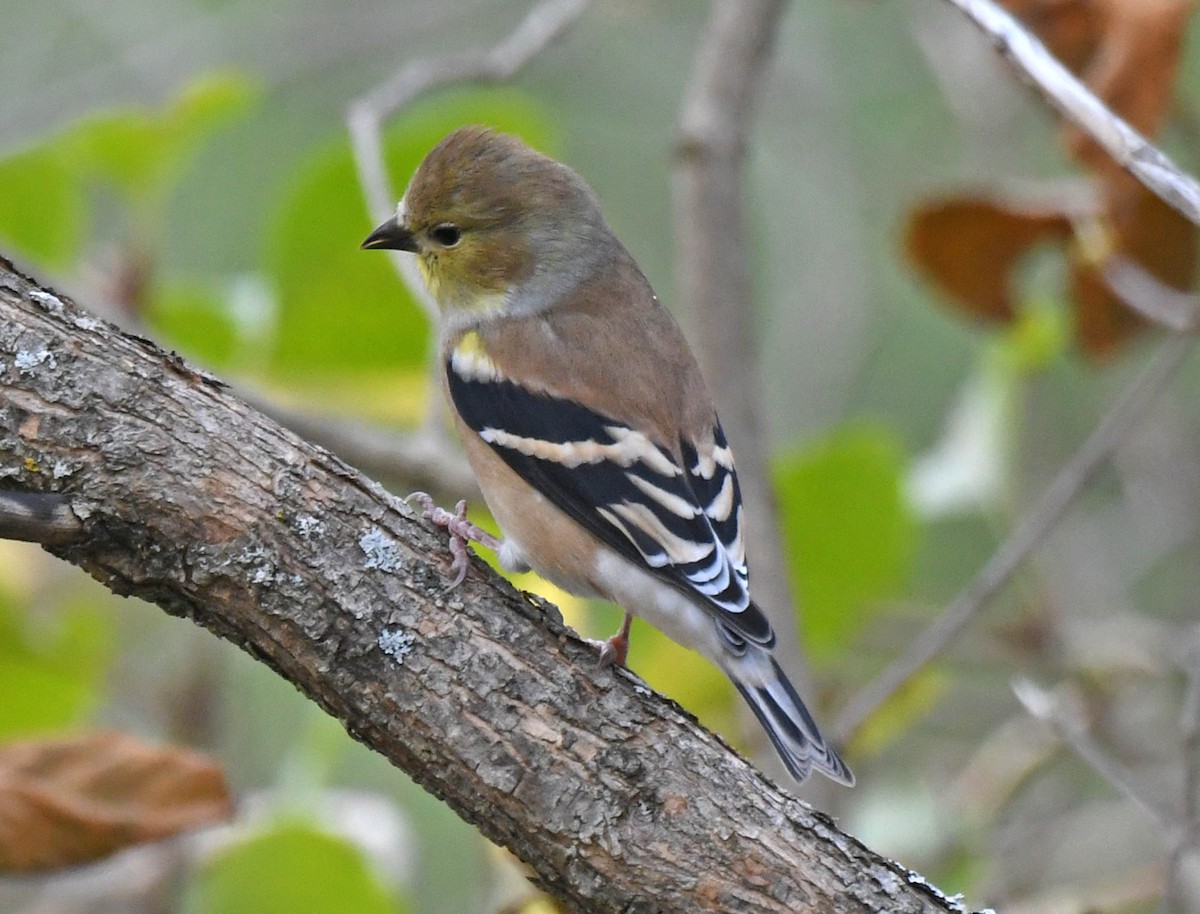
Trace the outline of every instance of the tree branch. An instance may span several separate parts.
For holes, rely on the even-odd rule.
[[[459,591],[445,593],[444,543],[396,500],[330,454],[299,439],[230,395],[220,383],[143,339],[123,334],[0,263],[0,462],[8,488],[65,495],[84,530],[76,543],[51,548],[118,593],[143,597],[228,639],[277,671],[370,746],[532,867],[540,884],[574,910],[604,912],[728,911],[921,912],[961,910],[918,877],[867,850],[819,814],[782,792],[674,704],[653,693],[625,670],[595,672],[592,652],[563,627],[551,607],[521,595],[477,562]]]
[[[1007,12],[990,0],[947,0],[977,25],[1001,53],[1037,90],[1050,105],[1101,145],[1117,163],[1126,169],[1150,190],[1194,223],[1200,225],[1200,182],[1177,167],[1168,156],[1148,141],[1109,108],[1047,51],[1044,45]]]
[[[63,545],[78,540],[83,530],[82,523],[72,510],[70,499],[60,494],[49,492],[0,491],[0,538],[41,544],[46,546]]]

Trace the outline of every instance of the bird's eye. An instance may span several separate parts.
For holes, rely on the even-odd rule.
[[[433,228],[430,232],[432,239],[442,247],[451,248],[456,246],[461,239],[461,231],[457,226],[452,223],[441,223]]]

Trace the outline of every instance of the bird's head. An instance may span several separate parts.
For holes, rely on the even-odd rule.
[[[595,194],[573,170],[535,151],[515,137],[475,126],[459,129],[442,140],[419,165],[393,217],[378,227],[362,244],[362,248],[402,250],[416,254],[426,283],[444,313],[465,312],[482,316],[492,313],[528,313],[550,306],[593,269],[615,240],[604,222]]]

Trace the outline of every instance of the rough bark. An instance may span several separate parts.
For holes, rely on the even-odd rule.
[[[230,640],[278,672],[340,721],[351,735],[387,757],[494,841],[510,848],[531,866],[539,882],[572,910],[606,912],[920,912],[962,910],[919,879],[838,831],[826,817],[782,792],[673,703],[653,693],[626,671],[595,672],[594,654],[563,627],[553,608],[523,596],[478,563],[459,590],[445,594],[444,542],[384,491],[327,452],[307,443],[231,396],[219,381],[143,339],[121,333],[0,262],[0,485],[11,490],[64,492],[83,527],[78,541],[51,550],[83,568],[115,592],[147,599]]]

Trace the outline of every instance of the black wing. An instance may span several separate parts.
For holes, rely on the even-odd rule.
[[[456,369],[453,358],[446,363],[449,392],[461,417],[511,468],[560,509],[613,550],[691,596],[712,612],[730,648],[738,652],[746,640],[770,648],[775,637],[764,614],[749,599],[742,534],[741,494],[720,424],[715,424],[713,445],[702,453],[687,442],[679,442],[682,462],[632,428],[572,401],[529,390],[494,373]]]

